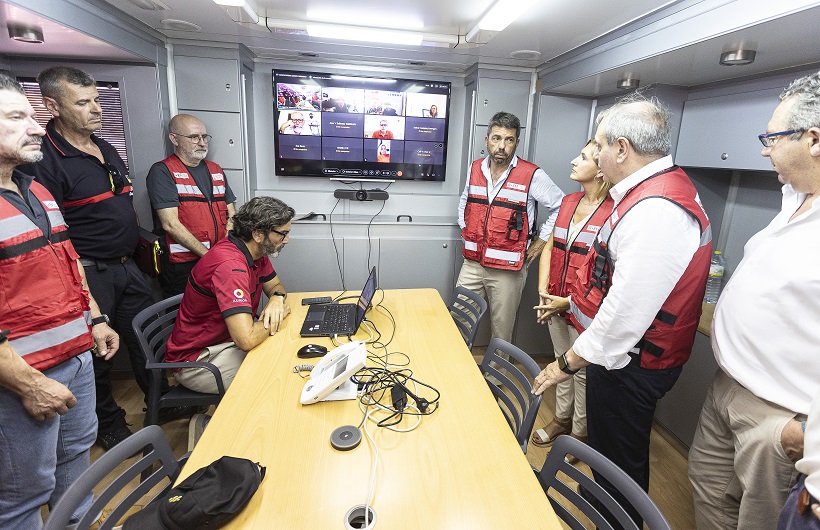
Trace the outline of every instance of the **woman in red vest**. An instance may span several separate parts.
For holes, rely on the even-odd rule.
[[[569,309],[569,285],[577,280],[576,272],[582,263],[602,224],[612,211],[613,202],[609,195],[610,184],[605,182],[594,157],[595,149],[594,141],[590,140],[572,162],[571,179],[581,185],[585,191],[566,195],[562,202],[552,235],[541,255],[538,286],[541,305],[536,306],[538,322],[549,324],[549,331],[556,357],[565,353],[583,329],[567,310]],[[536,430],[531,441],[537,446],[549,446],[560,434],[567,434],[586,442],[587,436],[585,396],[586,390],[586,369],[581,369],[569,380],[556,385],[556,410],[554,418],[546,427]]]

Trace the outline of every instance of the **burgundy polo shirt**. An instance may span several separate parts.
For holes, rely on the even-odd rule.
[[[168,341],[165,360],[169,362],[196,361],[202,351],[209,346],[232,341],[224,320],[228,316],[239,313],[256,314],[263,291],[261,286],[274,278],[276,274],[268,257],[264,256],[254,261],[244,242],[229,232],[227,237],[220,240],[194,266],[183,296],[176,322]]]

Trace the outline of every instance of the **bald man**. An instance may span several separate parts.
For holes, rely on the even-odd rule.
[[[190,272],[195,264],[215,242],[224,237],[230,226],[230,220],[235,212],[235,197],[228,184],[222,168],[206,158],[211,137],[207,132],[205,124],[194,116],[186,114],[178,114],[169,121],[169,140],[174,146],[174,153],[151,167],[147,177],[147,187],[154,214],[155,231],[165,236],[164,240],[166,251],[163,255],[162,271],[159,278],[165,298],[183,293]]]

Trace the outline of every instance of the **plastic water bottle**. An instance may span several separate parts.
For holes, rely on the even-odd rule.
[[[715,251],[711,260],[709,273],[706,286],[706,290],[704,298],[704,303],[716,303],[720,294],[721,286],[725,270],[725,260],[721,251]]]

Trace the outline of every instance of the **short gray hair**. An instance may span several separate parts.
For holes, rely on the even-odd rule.
[[[665,156],[669,154],[671,147],[670,119],[671,115],[656,97],[646,98],[643,94],[636,92],[621,99],[614,105],[600,113],[596,121],[597,126],[606,119],[606,127],[604,135],[608,144],[613,144],[620,137],[626,138],[637,154],[641,156]]]
[[[780,97],[782,102],[793,97],[796,102],[786,123],[786,128],[805,131],[813,127],[820,127],[820,71],[795,80],[784,90]]]
[[[493,115],[488,123],[487,134],[489,138],[493,127],[497,127],[510,129],[514,129],[516,132],[516,138],[520,137],[520,129],[521,127],[519,118],[509,112],[500,111]]]
[[[253,230],[269,232],[280,226],[287,224],[295,215],[294,209],[278,199],[268,196],[254,197],[239,209],[233,217],[233,225],[232,232],[243,241],[250,241],[253,237]]]
[[[20,94],[25,95],[23,88],[17,80],[5,74],[0,73],[0,91],[4,90],[16,92]]]
[[[53,99],[57,99],[63,96],[63,88],[61,82],[65,81],[70,84],[86,87],[97,85],[92,76],[82,70],[68,66],[55,66],[45,70],[38,75],[37,79],[40,89],[42,95]]]

